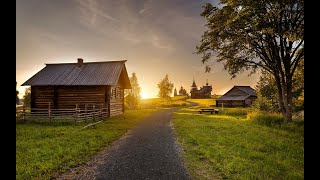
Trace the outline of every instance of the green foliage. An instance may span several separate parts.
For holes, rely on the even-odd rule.
[[[112,117],[101,123],[97,124],[95,128],[89,128],[77,131],[87,124],[69,125],[67,124],[58,126],[49,124],[45,125],[41,124],[16,124],[16,179],[51,179],[57,175],[60,172],[66,171],[68,168],[77,166],[79,164],[87,162],[90,157],[94,155],[103,148],[109,145],[113,142],[118,139],[147,116],[155,110],[150,109],[148,110],[128,110],[123,115]]]
[[[261,75],[259,80],[255,88],[257,92],[258,99],[255,102],[254,106],[260,110],[276,112],[280,112],[280,109],[278,99],[277,88],[275,80],[273,76],[269,72],[265,70],[261,70]],[[298,65],[296,70],[292,79],[292,83],[293,89],[292,87],[293,109],[295,111],[300,111],[304,109],[304,59],[302,59]]]
[[[25,89],[25,93],[23,99],[24,106],[29,108],[30,106],[31,108],[31,88],[29,87]]]
[[[168,100],[172,99],[171,98],[171,96],[174,85],[169,79],[168,74],[166,74],[165,78],[160,81],[157,85],[159,89],[158,97]]]
[[[293,83],[292,78],[300,61],[304,58],[304,0],[282,1],[248,0],[220,0],[222,7],[215,7],[208,3],[204,6],[204,10],[201,14],[207,21],[206,27],[208,28],[202,36],[199,46],[196,46],[197,53],[202,55],[202,62],[207,64],[212,56],[214,56],[213,61],[223,62],[225,68],[233,78],[238,74],[246,70],[250,70],[254,73],[261,68],[271,73],[274,77],[276,82],[277,92],[282,92],[279,99],[279,105],[287,122],[292,120],[292,103]],[[206,72],[212,70],[210,66],[206,64]]]
[[[269,72],[265,70],[261,70],[261,75],[259,81],[258,81],[256,86],[255,89],[257,93],[257,100],[255,101],[253,106],[261,110],[267,111],[278,112],[280,111],[278,100],[277,88],[275,82],[274,77]]]
[[[131,89],[126,89],[125,92],[125,107],[129,109],[137,109],[139,106],[141,99],[141,94],[140,96],[141,90],[140,85],[139,85],[137,76],[135,75],[137,74],[133,72],[131,78],[130,76]]]
[[[299,131],[293,130],[298,128],[295,124],[289,124],[283,125],[279,128],[270,127],[248,120],[246,116],[233,115],[232,113],[245,111],[245,108],[228,108],[226,112],[212,115],[208,114],[198,114],[194,108],[185,108],[176,111],[173,117],[173,125],[176,131],[178,140],[183,149],[183,155],[187,168],[193,179],[304,179],[304,131],[303,126],[299,128]],[[251,115],[251,109],[246,113]],[[277,115],[276,119],[280,118]]]

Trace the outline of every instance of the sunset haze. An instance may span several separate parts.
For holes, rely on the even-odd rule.
[[[126,65],[129,76],[135,71],[141,88],[142,98],[150,98],[157,97],[158,91],[157,85],[168,73],[170,81],[174,83],[174,87],[179,90],[182,85],[189,93],[194,78],[198,88],[204,85],[207,81],[213,88],[212,94],[223,94],[235,85],[244,85],[254,87],[258,79],[258,73],[248,77],[248,72],[244,72],[233,79],[223,68],[223,63],[214,63],[210,73],[205,73],[205,65],[202,64],[200,55],[194,53],[201,40],[201,36],[205,30],[205,19],[199,15],[203,10],[202,6],[207,2],[217,5],[215,1],[173,0],[121,0],[117,1],[109,0],[72,0],[68,1],[58,0],[16,0],[16,74],[17,88],[20,92],[20,98],[22,97],[25,87],[19,86],[44,67],[46,63],[76,63],[78,58],[83,58],[84,62],[120,60],[127,60]]]

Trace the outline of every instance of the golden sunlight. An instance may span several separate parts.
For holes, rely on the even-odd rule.
[[[153,91],[147,88],[141,88],[141,93],[140,94],[142,99],[146,99],[158,97],[153,93]]]

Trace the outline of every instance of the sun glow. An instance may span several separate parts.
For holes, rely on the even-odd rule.
[[[157,94],[155,92],[157,91],[146,88],[142,87],[141,89],[141,93],[140,94],[142,99],[156,98],[157,96]]]

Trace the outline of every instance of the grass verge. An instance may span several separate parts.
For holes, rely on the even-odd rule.
[[[303,128],[298,131],[291,131],[286,128],[281,127],[277,128],[265,126],[248,119],[243,113],[244,110],[240,110],[236,108],[222,113],[210,115],[196,113],[197,107],[181,109],[175,112],[173,122],[179,142],[184,150],[183,156],[187,167],[193,179],[304,179],[304,137]]]
[[[97,124],[95,128],[88,128],[80,131],[76,131],[85,126],[85,124],[72,125],[40,124],[16,124],[16,179],[49,179],[68,169],[69,168],[85,162],[103,148],[109,145],[113,142],[118,139],[152,112],[156,110],[149,109],[147,110],[128,110],[123,115],[112,117],[101,123]]]

